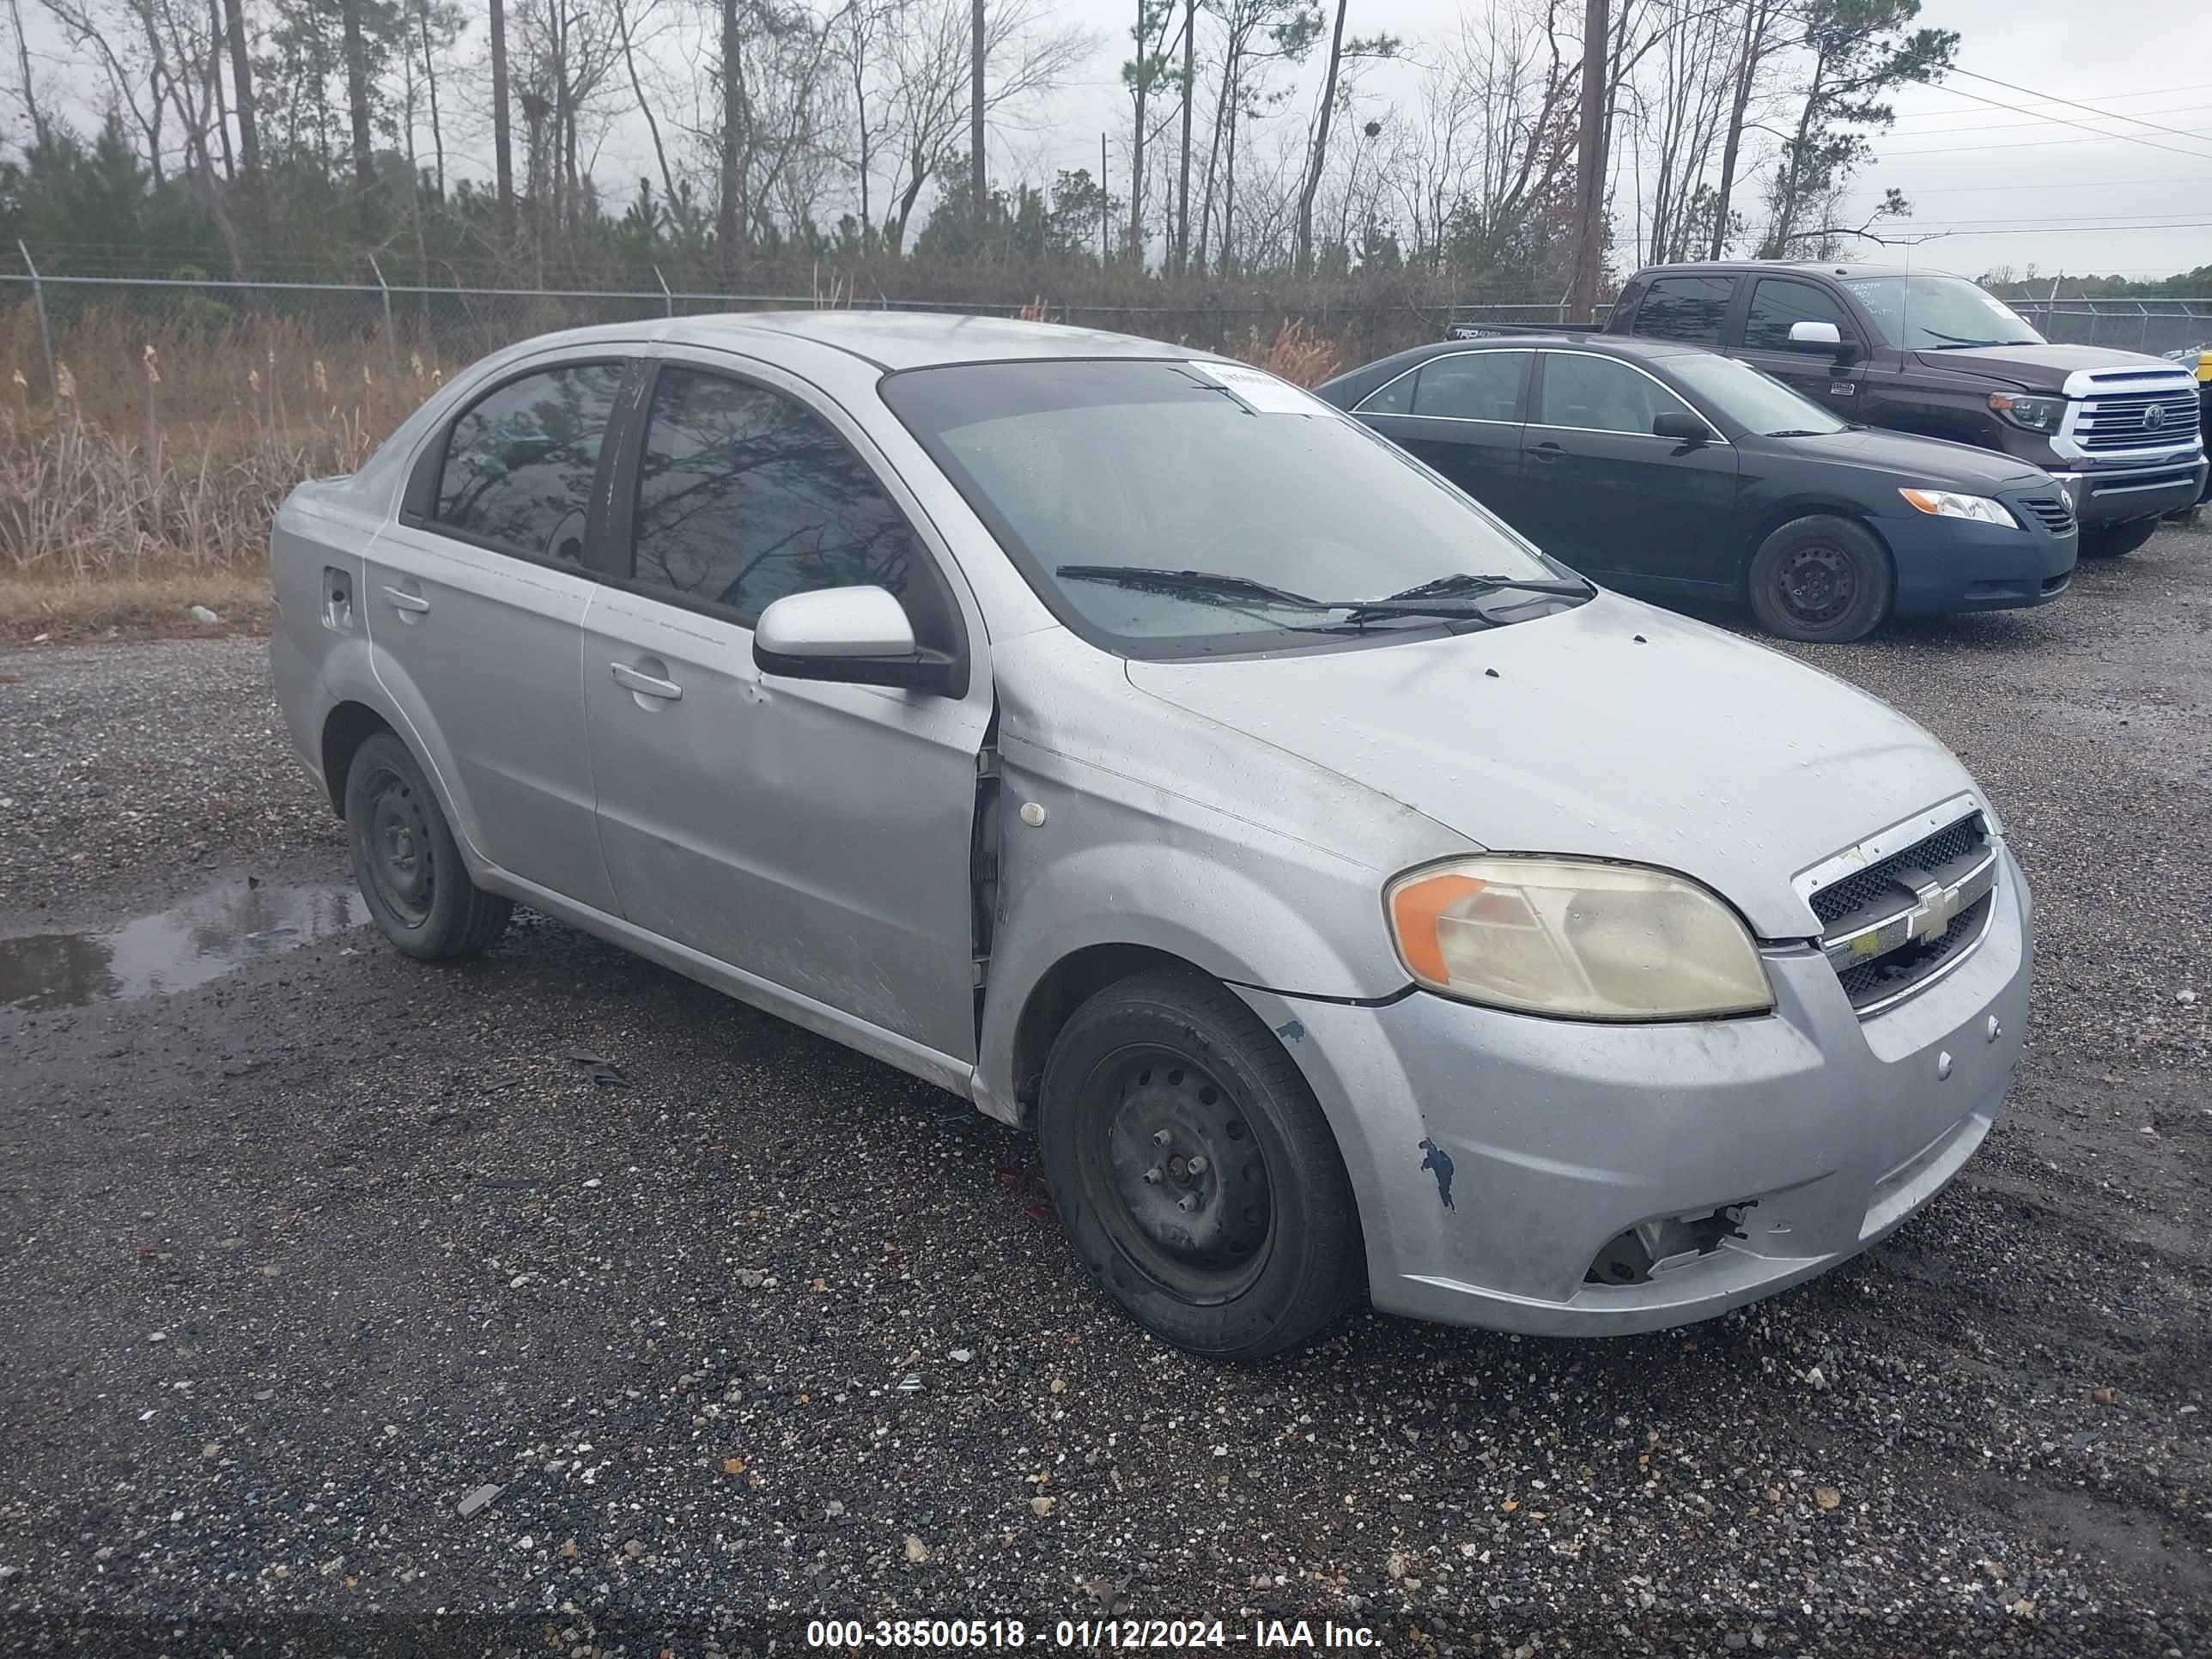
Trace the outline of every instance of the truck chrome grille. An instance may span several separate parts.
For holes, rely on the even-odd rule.
[[[1836,879],[1809,895],[1811,907],[1823,926],[1820,945],[1853,1006],[1863,1018],[1883,1010],[1949,972],[1980,942],[1993,909],[1998,854],[1981,812],[1970,813],[1902,850]]]
[[[2075,528],[2075,520],[2070,502],[2066,496],[2061,495],[2025,498],[2019,503],[2034,516],[2045,529],[2055,535],[2070,534]]]
[[[2197,435],[2199,422],[2198,401],[2193,389],[2161,388],[2148,391],[2109,393],[2093,398],[2081,405],[2073,425],[2073,437],[2086,450],[2154,447],[2187,443]]]

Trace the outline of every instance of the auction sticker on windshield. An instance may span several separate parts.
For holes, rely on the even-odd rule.
[[[1225,388],[1255,412],[1338,416],[1341,412],[1293,385],[1263,370],[1240,364],[1193,360],[1188,367]]]

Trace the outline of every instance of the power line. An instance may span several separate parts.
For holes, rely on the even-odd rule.
[[[2152,148],[2184,155],[2197,160],[2208,159],[2208,152],[2183,151],[2124,134],[2099,134],[2095,138],[2060,140],[2015,141],[2002,143],[1970,146],[1948,146],[1935,149],[1885,152],[1881,159],[1899,159],[1906,156],[1926,155],[1947,155],[1965,153],[2083,144],[2101,140],[2143,143]],[[1930,137],[1935,134],[1914,135]]]
[[[2151,148],[2191,156],[2199,160],[2212,159],[2212,149],[2185,150],[2129,133],[2106,133],[2083,122],[2057,115],[2045,115],[2038,118],[2039,121],[2067,125],[2107,138],[2116,138]],[[1960,95],[1982,102],[2001,110],[2012,110],[2014,106],[1999,101],[1962,91]],[[2212,143],[2198,135],[2172,129],[2159,128],[2154,130],[2172,132],[2201,142]],[[2107,119],[2124,118],[2091,111]]]
[[[1929,186],[1892,185],[1910,197],[1944,193],[1999,193],[2125,188],[2204,184],[2212,185],[2212,175],[2175,178],[2148,178],[2038,185]]]
[[[1905,136],[1915,137],[1932,137],[2033,126],[2064,118],[2050,112],[2027,109],[2017,104],[2008,104],[2001,100],[1984,100],[1984,108],[1955,112],[1981,114],[1992,107],[2027,116],[2027,119],[2007,123],[1912,131]],[[2212,103],[2196,103],[2161,107],[2146,113],[2186,113],[2212,109]],[[2195,130],[2177,130],[2190,137],[2202,136]]]
[[[2075,100],[2043,93],[1972,71],[1954,68],[1951,72],[2019,93],[2044,102],[2058,103],[2106,119],[2119,120],[2152,131],[2196,139],[2199,135],[2142,120],[2136,117],[2108,111]],[[1971,94],[1960,94],[1970,98],[1975,97]]]
[[[2092,95],[2110,99],[2139,98],[2166,95],[2175,93],[2212,88],[2212,82],[2182,86]],[[1896,118],[1900,120],[1933,118],[1947,115],[1980,112],[1976,109],[1962,106],[1959,108],[1905,111]],[[2140,112],[2146,114],[2162,112],[2156,111]]]

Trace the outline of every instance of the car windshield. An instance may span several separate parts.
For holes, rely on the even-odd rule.
[[[1886,342],[1902,349],[1925,350],[1999,345],[2046,343],[2041,336],[2014,312],[1972,282],[1950,275],[1873,276],[1843,279],[1844,284],[1871,315]]]
[[[1592,592],[1462,494],[1340,412],[1258,371],[1195,362],[1120,358],[961,365],[895,372],[881,382],[884,398],[955,483],[1053,611],[1085,636],[1126,655],[1146,657],[1276,649],[1462,624],[1499,626],[1580,601]]]
[[[1738,361],[1714,355],[1686,355],[1666,359],[1662,368],[1696,397],[1753,433],[1770,436],[1826,434],[1848,429],[1848,424],[1765,374]]]

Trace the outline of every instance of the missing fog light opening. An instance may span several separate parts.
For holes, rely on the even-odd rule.
[[[1583,1276],[1586,1284],[1621,1285],[1642,1284],[1718,1251],[1728,1239],[1743,1239],[1742,1218],[1757,1200],[1744,1200],[1701,1214],[1671,1217],[1640,1223],[1614,1237],[1598,1252]]]

